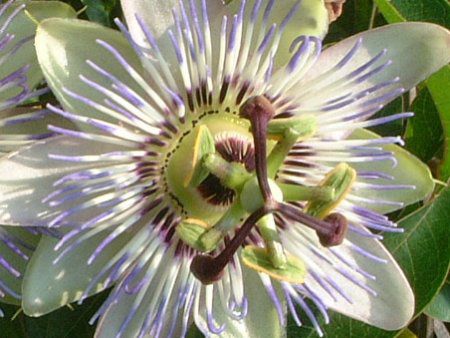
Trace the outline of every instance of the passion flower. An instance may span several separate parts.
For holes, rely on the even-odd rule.
[[[0,162],[2,203],[7,206],[0,215],[1,222],[58,228],[63,234],[62,239],[43,238],[25,275],[23,308],[26,314],[37,316],[115,285],[92,321],[99,319],[97,337],[136,336],[184,336],[192,319],[206,335],[243,336],[280,336],[285,324],[285,304],[300,326],[295,304],[301,307],[320,335],[321,330],[307,297],[328,321],[328,307],[368,323],[390,330],[405,326],[413,314],[414,302],[410,287],[399,267],[379,241],[382,236],[369,230],[401,231],[383,214],[424,198],[434,187],[426,166],[394,144],[403,142],[398,137],[380,137],[361,129],[412,115],[407,113],[369,120],[379,109],[448,62],[449,32],[435,25],[416,23],[389,26],[357,35],[322,51],[321,35],[301,35],[290,42],[290,57],[285,61],[286,31],[300,5],[296,2],[279,18],[279,2],[241,1],[237,10],[213,1],[216,11],[211,15],[205,1],[178,2],[171,13],[169,3],[153,1],[155,12],[140,11],[147,2],[123,2],[130,30],[118,22],[124,36],[100,26],[76,20],[47,20],[39,25],[36,41],[39,60],[49,84],[64,108],[49,108],[80,126],[79,131],[53,126],[48,127],[61,135],[25,148]],[[218,20],[217,13],[226,13]]]

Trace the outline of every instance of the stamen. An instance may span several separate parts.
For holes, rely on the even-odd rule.
[[[299,141],[312,136],[316,130],[316,120],[314,117],[302,116],[303,117],[274,119],[270,123],[268,127],[268,132],[276,136],[281,136],[281,140],[276,145],[271,152],[267,159],[268,167],[268,173],[270,178],[275,178],[277,172],[292,149],[293,146]]]
[[[271,264],[273,268],[280,269],[285,269],[287,264],[287,259],[280,237],[278,233],[277,228],[273,214],[266,215],[258,221],[257,225],[261,235],[265,243],[266,251]]]

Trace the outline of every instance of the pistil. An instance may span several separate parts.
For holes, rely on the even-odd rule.
[[[328,247],[341,244],[345,237],[347,231],[348,225],[346,218],[342,214],[336,213],[330,214],[322,220],[321,220],[303,212],[294,206],[286,203],[280,203],[278,209],[283,215],[292,220],[303,224],[316,231],[322,245]]]
[[[223,270],[230,261],[237,250],[244,242],[255,224],[259,220],[265,215],[273,211],[264,206],[252,213],[246,220],[240,229],[236,233],[233,239],[227,244],[225,248],[218,256],[214,257],[210,255],[196,255],[192,261],[190,268],[193,274],[204,284],[210,284],[221,279],[223,275]]]
[[[251,131],[254,139],[255,157],[255,168],[258,181],[264,201],[271,204],[274,200],[269,185],[267,171],[267,147],[266,143],[267,135],[267,130],[269,122],[275,114],[275,110],[269,100],[263,96],[256,96],[247,100],[242,106],[240,110],[240,115],[250,121],[251,125]]]

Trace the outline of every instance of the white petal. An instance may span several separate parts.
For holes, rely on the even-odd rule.
[[[346,196],[346,200],[356,205],[385,214],[396,210],[413,203],[427,199],[433,191],[435,183],[429,168],[413,155],[393,142],[399,142],[400,138],[393,137],[383,138],[376,134],[365,129],[357,129],[350,135],[348,140],[339,141],[321,140],[304,141],[305,150],[290,156],[292,164],[286,165],[282,168],[283,172],[280,178],[286,178],[301,184],[317,185],[327,173],[331,171],[338,163],[345,162],[357,171],[358,175],[357,180],[353,185],[351,193]],[[299,160],[312,165],[317,165],[317,168],[303,167],[294,161]]]
[[[404,149],[396,145],[391,144],[383,146],[385,150],[393,153],[397,162],[395,165],[390,161],[379,161],[352,163],[352,167],[359,172],[377,172],[386,174],[392,176],[393,180],[377,179],[364,180],[359,178],[358,181],[363,181],[367,183],[383,186],[384,185],[400,185],[414,187],[414,189],[404,189],[392,190],[372,189],[369,187],[366,189],[360,189],[352,192],[354,195],[375,200],[399,203],[398,205],[386,203],[366,203],[359,201],[352,201],[357,205],[365,207],[383,214],[389,213],[398,209],[416,202],[425,200],[433,193],[435,184],[432,175],[428,166],[423,163],[413,155]],[[348,138],[353,139],[359,139],[378,138],[379,136],[367,130],[361,129],[356,131]]]
[[[314,291],[324,304],[334,310],[356,319],[386,330],[397,330],[407,325],[414,312],[414,295],[405,276],[391,255],[379,241],[349,232],[343,244],[330,249],[324,248],[319,244],[316,234],[308,228],[297,224],[298,235],[291,229],[283,234],[283,240],[286,244],[288,250],[304,260],[307,265],[309,273],[304,284]],[[354,244],[386,262],[378,262],[362,255],[354,249]],[[328,287],[321,286],[313,276],[314,272]],[[376,280],[357,271],[358,269],[362,270],[376,278]],[[332,286],[327,280],[335,284],[341,289],[342,293]],[[344,263],[337,256],[343,257],[349,264]],[[348,274],[351,278],[346,278],[341,272]],[[361,231],[368,231],[361,228]],[[347,297],[350,301],[343,298]],[[353,281],[357,281],[358,285]]]
[[[76,163],[50,159],[48,154],[57,154],[70,156],[93,155],[121,150],[118,146],[83,140],[75,138],[58,137],[39,142],[0,159],[0,224],[46,226],[54,213],[57,209],[51,210],[48,205],[41,201],[55,190],[53,183],[64,175],[94,165],[87,163]],[[99,165],[98,161],[95,165]]]
[[[52,113],[39,107],[16,107],[1,111],[2,117],[0,120],[0,153],[8,153],[17,150],[21,147],[28,145],[37,140],[50,136],[51,132],[47,129],[49,124],[73,128],[74,127],[72,123],[58,115]]]

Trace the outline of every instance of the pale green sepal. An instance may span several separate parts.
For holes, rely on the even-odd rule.
[[[117,122],[100,111],[69,96],[64,90],[64,87],[75,93],[103,105],[107,97],[81,81],[80,74],[100,85],[110,88],[111,82],[88,65],[86,61],[90,60],[117,78],[126,85],[145,97],[142,89],[132,78],[129,71],[125,70],[110,52],[96,41],[102,40],[116,48],[127,61],[134,70],[142,76],[143,72],[141,63],[132,48],[120,32],[91,22],[73,19],[49,19],[42,22],[37,29],[36,38],[36,47],[38,59],[48,83],[64,109],[85,116],[100,118],[106,121]],[[86,128],[86,124],[81,126]]]
[[[22,1],[26,4],[25,11],[28,13],[25,13],[28,21],[37,21],[38,23],[46,19],[51,18],[76,18],[77,14],[74,8],[67,4],[63,2],[57,1],[50,1]],[[34,27],[33,32],[36,28],[36,22],[34,22]],[[20,28],[25,29],[25,26]]]
[[[121,0],[122,9],[127,22],[128,27],[132,36],[140,42],[145,41],[145,37],[143,32],[140,27],[136,17],[137,16],[146,23],[156,37],[158,37],[164,33],[167,29],[173,26],[172,8],[177,7],[178,0],[167,0],[163,1],[153,0]]]
[[[0,267],[0,280],[8,287],[17,294],[21,296],[22,290],[22,280],[28,261],[14,252],[8,247],[2,243],[0,243],[0,256],[4,259],[16,270],[21,274],[18,278],[12,275],[2,267]],[[0,230],[1,231],[22,241],[32,248],[37,246],[40,237],[32,234],[24,228],[3,226]],[[0,302],[18,305],[20,305],[20,299],[15,298],[7,293],[4,298],[0,298]],[[19,246],[22,252],[30,258],[33,252],[21,246]]]
[[[282,268],[276,268],[273,264],[270,255],[265,248],[253,246],[246,246],[242,251],[241,255],[243,263],[248,267],[253,270],[264,273],[270,276],[270,277],[279,281],[283,281],[294,284],[300,284],[304,282],[307,272],[304,262],[298,258],[287,254],[285,266]]]
[[[257,274],[243,267],[243,282],[245,289],[245,295],[248,301],[248,314],[241,320],[235,320],[225,311],[216,287],[214,291],[213,302],[213,310],[215,322],[226,325],[225,331],[219,335],[211,334],[207,328],[206,313],[205,307],[200,307],[198,316],[194,318],[197,326],[207,331],[209,338],[244,338],[263,337],[280,338],[285,336],[285,330],[280,323],[272,302],[267,296],[263,286]],[[98,323],[95,338],[108,338],[117,336],[122,324],[130,313],[130,309],[137,305],[136,311],[125,330],[121,332],[121,337],[133,338],[138,336],[148,313],[148,305],[153,299],[156,285],[165,282],[160,275],[156,275],[154,283],[146,290],[143,299],[138,299],[140,293],[132,294],[124,294],[123,287],[121,292],[116,287],[112,292],[117,292],[120,296],[120,301],[109,307]],[[162,317],[161,337],[167,337],[172,325],[171,311],[167,311],[167,316]],[[181,337],[182,319],[179,315],[173,332],[173,337]],[[177,296],[169,300],[168,309],[174,310],[176,305],[175,301]],[[204,294],[204,287],[197,282],[195,289]]]
[[[286,328],[282,325],[275,309],[272,301],[268,296],[266,291],[257,273],[254,271],[242,266],[243,276],[244,293],[248,301],[248,311],[246,316],[241,320],[233,320],[229,315],[224,312],[222,304],[218,301],[213,303],[213,309],[214,317],[218,323],[226,325],[225,331],[220,335],[210,334],[209,338],[257,338],[261,337],[282,338],[286,337]],[[204,308],[199,317],[195,318],[195,324],[199,327],[207,328],[206,312]],[[279,298],[285,307],[283,296]],[[215,298],[218,298],[216,294]]]
[[[0,26],[4,23],[15,9],[23,3],[27,6],[15,17],[7,28],[6,32],[15,36],[10,45],[14,45],[19,41],[26,38],[31,37],[35,34],[37,26],[37,22],[51,17],[70,18],[76,17],[76,13],[73,8],[66,4],[58,1],[29,1],[25,2],[14,2],[0,18]],[[38,64],[34,47],[34,41],[31,39],[22,46],[11,56],[7,58],[0,68],[0,78],[4,78],[13,72],[26,65],[30,67],[27,73],[27,82],[30,88],[34,88],[38,83],[42,81],[43,77]],[[21,90],[16,88],[15,89],[6,91],[0,93],[0,101],[3,101],[17,94]],[[6,47],[0,54],[4,55],[5,51],[9,51],[11,49]]]
[[[376,200],[398,202],[402,202],[405,206],[428,198],[434,190],[435,183],[429,168],[416,157],[407,151],[396,145],[385,145],[383,149],[393,153],[398,163],[394,168],[391,161],[376,161],[357,163],[352,163],[352,167],[357,171],[376,171],[385,173],[394,177],[394,180],[379,179],[375,180],[366,180],[367,183],[382,184],[390,185],[394,184],[403,185],[414,185],[416,189],[394,190],[387,191],[371,189],[354,190],[351,194]],[[357,204],[384,214],[401,208],[400,206],[377,204],[371,204],[360,202]],[[353,132],[350,137],[352,139],[363,139],[380,138],[377,134],[364,129],[358,129]],[[357,181],[364,181],[358,177]]]
[[[173,27],[172,9],[176,7],[178,12],[177,0],[160,1],[156,0],[121,0],[123,11],[131,34],[138,42],[146,44],[144,34],[139,26],[136,16],[141,18],[159,40],[160,46],[163,51],[171,50],[170,41],[164,34],[169,28]],[[293,40],[300,35],[316,36],[322,39],[328,31],[328,13],[323,0],[302,0],[296,13],[288,24],[280,41],[279,51],[275,57],[277,65],[284,65],[289,59],[291,55],[289,49]],[[241,0],[234,0],[225,6],[223,0],[207,0],[207,5],[211,31],[211,41],[219,41],[222,17],[226,15],[230,18],[239,12]],[[299,0],[275,1],[269,20],[269,25],[275,23],[279,25]],[[256,0],[247,0],[247,12],[250,12]],[[201,11],[200,0],[195,0],[199,12]],[[189,7],[186,3],[188,17],[190,15]],[[264,2],[260,10],[264,12]],[[174,63],[174,59],[170,58],[169,62]],[[254,31],[258,32],[258,25]]]
[[[121,0],[123,12],[129,32],[135,41],[144,47],[151,48],[144,32],[140,26],[138,19],[139,18],[147,30],[151,32],[158,43],[158,47],[163,55],[162,60],[173,67],[179,67],[178,61],[175,55],[172,43],[167,33],[168,29],[175,31],[173,16],[173,9],[176,13],[180,13],[179,3],[184,4],[188,18],[191,13],[188,1],[168,0]],[[220,35],[221,25],[217,24],[227,12],[222,0],[206,0],[211,33],[211,41],[218,41]],[[200,5],[200,0],[194,0],[194,4]],[[213,50],[213,59],[216,59],[216,50]],[[183,81],[179,77],[178,81]],[[200,6],[198,10],[201,11]]]
[[[80,299],[89,284],[92,280],[118,251],[123,247],[130,235],[130,233],[119,238],[106,247],[94,262],[88,266],[87,261],[96,248],[110,232],[104,232],[85,240],[60,260],[56,265],[52,262],[58,257],[62,249],[55,252],[54,248],[59,240],[47,236],[42,238],[29,263],[23,279],[23,300],[22,305],[24,313],[29,316],[38,317]],[[105,287],[104,282],[106,277],[102,277],[87,295],[91,295],[102,291]]]
[[[146,323],[147,316],[149,315],[149,305],[155,300],[154,296],[157,291],[158,285],[169,282],[160,275],[155,275],[155,282],[143,290],[146,293],[143,295],[139,292],[128,294],[124,291],[124,287],[117,286],[112,290],[111,294],[118,294],[120,298],[118,302],[113,302],[107,309],[104,315],[98,321],[94,338],[110,338],[114,337],[129,338],[143,337],[147,338],[158,337],[184,337],[181,335],[182,317],[180,314],[175,324],[174,331],[170,331],[172,328],[172,316],[174,311],[178,310],[178,315],[183,311],[181,307],[177,309],[176,306],[180,306],[175,302],[179,297],[171,297],[164,313],[161,318],[161,334],[157,336],[152,335],[148,332],[143,336],[141,330]],[[159,294],[158,305],[164,301],[163,297]],[[122,324],[129,319],[125,329],[122,328]],[[130,312],[136,310],[130,319]],[[164,263],[171,264],[169,261]]]

